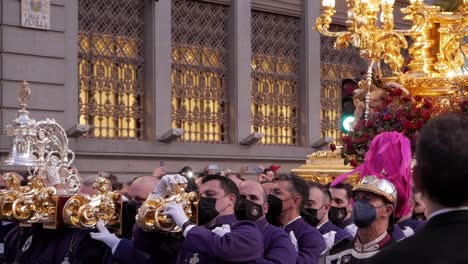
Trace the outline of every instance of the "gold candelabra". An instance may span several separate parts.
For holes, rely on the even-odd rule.
[[[335,49],[342,49],[347,48],[351,45],[359,49],[362,57],[368,61],[369,65],[376,64],[378,75],[388,81],[396,81],[402,84],[411,92],[418,95],[446,95],[456,93],[468,86],[468,73],[467,69],[468,44],[462,41],[468,34],[468,0],[464,0],[456,12],[442,12],[440,6],[426,5],[423,0],[410,0],[409,5],[401,10],[404,15],[404,20],[408,21],[413,25],[408,29],[394,29],[394,0],[347,0],[347,19],[346,23],[348,31],[338,32],[328,31],[335,11],[335,0],[322,0],[323,13],[317,18],[315,29],[323,35],[336,38]],[[392,72],[391,76],[382,76],[381,63],[387,63]],[[402,49],[407,49],[412,59],[409,63],[405,61],[401,53]],[[403,65],[409,68],[406,72],[402,72]],[[407,39],[411,39],[412,44],[408,47]]]

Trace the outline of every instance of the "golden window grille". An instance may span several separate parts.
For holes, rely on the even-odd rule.
[[[365,63],[363,63],[358,50],[351,48],[339,51],[333,48],[335,39],[320,35],[321,61],[321,133],[322,137],[330,137],[338,139],[342,136],[340,125],[341,113],[341,80],[344,78],[359,77],[362,72],[366,71]],[[332,31],[346,30],[346,27],[338,25],[332,25]]]
[[[171,82],[172,86],[172,127],[177,128],[183,128],[185,132],[180,141],[189,142],[226,143],[227,117],[227,23],[229,11],[229,6],[186,0],[172,0],[172,50],[171,54],[172,62]]]
[[[79,55],[79,124],[92,124],[94,128],[88,137],[123,139],[140,139],[142,126],[143,66],[143,16],[144,0],[79,0],[79,32],[78,37]]]
[[[260,132],[265,135],[259,143],[266,145],[298,145],[298,135],[299,129],[298,118],[299,64],[300,18],[256,11],[252,11],[252,58],[251,65],[252,69],[251,96],[252,102],[251,107],[252,123],[251,132]]]

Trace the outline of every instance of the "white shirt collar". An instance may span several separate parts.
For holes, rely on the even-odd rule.
[[[300,216],[299,216],[295,218],[283,226],[284,227],[285,227],[292,223],[298,219],[302,217]]]
[[[317,226],[316,229],[319,229],[320,228],[330,220],[326,221],[323,223]]]
[[[460,207],[445,208],[438,210],[430,214],[430,217],[429,215],[428,220],[438,215],[444,214],[449,212],[458,211],[468,211],[468,206],[464,206]]]
[[[384,232],[384,233],[372,241],[367,243],[367,244],[362,245],[360,241],[358,236],[356,240],[354,247],[355,246],[356,251],[361,252],[365,252],[374,251],[378,249],[379,249],[379,247],[378,243],[384,239],[387,235],[387,232]]]

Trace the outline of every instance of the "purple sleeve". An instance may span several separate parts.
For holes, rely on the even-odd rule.
[[[309,229],[301,235],[298,239],[298,243],[299,249],[298,258],[296,263],[301,264],[319,264],[319,259],[321,254],[326,248],[325,242],[322,235],[320,234],[318,230],[314,229]]]
[[[296,263],[297,259],[297,254],[295,250],[294,246],[291,242],[286,232],[278,232],[270,239],[272,240],[270,248],[265,253],[264,258],[256,261],[255,264],[281,264]]]
[[[138,263],[147,264],[145,263],[152,264],[151,256],[143,251],[138,249],[134,246],[132,241],[124,238],[120,242],[115,251],[112,257],[115,262],[119,264],[133,264]]]
[[[243,262],[254,261],[263,257],[263,242],[261,233],[253,222],[245,221],[239,221],[231,226],[231,232],[221,237],[206,228],[195,226],[188,232],[183,244],[183,247],[196,252],[199,252],[222,259],[227,262]]]

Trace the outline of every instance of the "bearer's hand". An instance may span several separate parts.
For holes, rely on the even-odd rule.
[[[164,214],[170,216],[179,227],[182,227],[184,223],[185,223],[189,220],[185,213],[183,208],[181,204],[177,203],[170,203],[166,205],[164,210]]]
[[[117,238],[114,234],[109,232],[109,231],[105,226],[105,225],[102,221],[98,221],[96,225],[98,232],[91,232],[90,234],[91,238],[102,242],[112,249],[112,253],[113,255],[121,239]]]
[[[173,186],[179,184],[186,184],[188,180],[184,177],[178,174],[173,174],[175,175],[167,175],[163,176],[159,182],[155,187],[153,191],[154,194],[162,198],[163,198],[170,194],[172,187]]]

